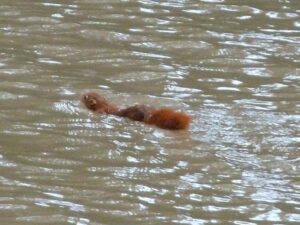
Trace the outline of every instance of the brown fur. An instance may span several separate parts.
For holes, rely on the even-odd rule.
[[[100,113],[114,114],[115,113],[119,110],[116,106],[110,103],[102,96],[99,93],[95,92],[89,92],[82,95],[82,101],[89,110]]]
[[[157,126],[161,128],[168,129],[174,129],[172,130],[181,129],[186,129],[189,125],[191,121],[191,117],[190,116],[186,114],[181,112],[177,112],[171,109],[167,108],[157,110],[153,111],[151,116],[147,122],[147,123],[156,125]]]
[[[116,115],[123,116],[121,117],[126,117],[132,120],[137,121],[144,122],[148,120],[151,115],[151,114],[154,109],[151,107],[147,105],[136,105],[134,106],[133,106],[120,110],[119,111]]]
[[[148,124],[152,124],[164,129],[178,130],[179,129],[187,129],[191,121],[191,117],[186,114],[181,112],[177,112],[173,110],[168,108],[164,108],[156,110],[150,106],[144,105],[137,105],[129,107],[124,109],[120,109],[116,106],[110,103],[102,96],[96,92],[87,92],[82,97],[82,101],[89,110],[100,113],[113,114],[119,116],[128,118],[132,120],[137,121],[143,122]]]

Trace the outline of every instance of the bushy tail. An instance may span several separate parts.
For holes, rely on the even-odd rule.
[[[150,117],[147,122],[151,124],[155,125],[161,128],[174,130],[181,129],[186,129],[189,125],[191,121],[191,117],[190,116],[186,114],[181,112],[177,112],[171,109],[167,108],[162,108],[164,109],[155,110]]]

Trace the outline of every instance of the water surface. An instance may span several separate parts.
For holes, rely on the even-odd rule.
[[[296,224],[300,222],[299,148],[300,144],[300,2],[295,0],[251,1],[224,0],[136,1],[79,0],[57,1],[18,1],[2,0],[0,4],[0,133],[0,224],[76,224],[80,225],[147,224],[235,224],[242,225],[265,224]],[[101,116],[90,113],[79,103],[80,94],[87,89],[99,90],[118,105],[131,105],[137,103],[146,103],[160,107],[166,106],[188,112],[194,119],[189,131],[172,132],[111,116]]]

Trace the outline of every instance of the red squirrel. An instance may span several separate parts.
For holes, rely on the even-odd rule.
[[[110,114],[114,115],[128,118],[132,120],[137,121],[143,122],[147,124],[152,124],[164,129],[176,130],[189,128],[188,127],[191,121],[191,117],[185,113],[181,112],[177,112],[170,108],[166,108],[156,109],[150,106],[146,105],[137,105],[122,109],[113,104],[106,100],[103,96],[96,92],[91,91],[83,94],[81,100],[88,109],[94,112],[105,114]]]

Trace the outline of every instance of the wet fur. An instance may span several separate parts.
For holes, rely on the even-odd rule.
[[[95,92],[89,92],[84,94],[83,93],[81,100],[88,109],[95,112],[102,113],[113,114],[119,111],[118,107],[110,103],[102,96],[99,93]]]
[[[157,126],[161,128],[168,129],[176,130],[179,129],[187,129],[191,121],[191,117],[190,116],[186,114],[181,112],[177,112],[171,109],[167,108],[157,110],[153,111],[151,116],[147,122],[147,123],[156,125]]]
[[[176,130],[183,129],[187,129],[191,121],[191,117],[185,113],[181,112],[177,112],[172,109],[168,108],[163,108],[157,110],[150,106],[146,105],[137,105],[122,109],[107,101],[104,97],[97,92],[88,92],[83,94],[81,100],[88,109],[94,112],[105,114],[111,114],[131,119],[131,120],[143,122],[148,124],[152,124],[164,129]]]

